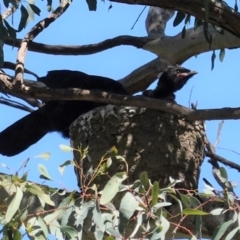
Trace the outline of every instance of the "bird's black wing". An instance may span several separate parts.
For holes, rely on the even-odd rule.
[[[106,104],[88,101],[72,101],[49,101],[41,108],[17,121],[0,133],[0,152],[2,155],[11,156],[15,155],[23,151],[33,144],[40,140],[43,136],[49,132],[58,131],[56,132],[61,132],[64,137],[69,137],[69,127],[74,120],[79,116],[99,106],[102,106]],[[44,77],[39,78],[38,80],[44,83],[49,87],[54,88],[80,88],[92,90],[98,90],[125,95],[127,95],[127,93],[123,86],[118,82],[108,78],[97,76],[92,76],[78,71],[61,70],[57,71],[51,71]]]

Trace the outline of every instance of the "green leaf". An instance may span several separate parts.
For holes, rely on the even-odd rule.
[[[56,219],[55,220],[48,223],[49,228],[50,232],[54,237],[55,235],[55,239],[64,239],[63,235],[61,231],[61,227]],[[44,219],[48,217],[47,216],[45,217],[44,218]]]
[[[213,51],[211,58],[211,70],[215,69],[214,68],[214,64],[216,56],[215,51]]]
[[[17,229],[14,230],[14,235],[13,240],[21,240],[22,238],[22,236],[19,230]]]
[[[66,232],[66,234],[68,237],[68,239],[77,239],[78,235],[78,232],[73,228],[69,226],[63,226],[65,227],[61,227],[61,229],[65,234]]]
[[[18,29],[19,32],[23,30],[23,27],[24,29],[27,23],[28,18],[29,14],[28,16],[28,11],[26,9],[22,4],[20,9],[21,11],[21,18]]]
[[[52,9],[52,0],[47,0],[47,10],[49,13]]]
[[[185,25],[190,24],[191,15],[189,14],[188,13],[185,19]]]
[[[38,15],[39,17],[40,15],[41,10],[36,6],[37,5],[31,4],[29,3],[29,5],[34,13]]]
[[[171,206],[173,204],[169,202],[163,202],[155,204],[152,208],[155,213],[159,208],[160,208],[168,206]]]
[[[27,23],[32,20],[33,22],[34,20],[34,16],[35,16],[34,12],[30,6],[30,4],[35,4],[35,0],[27,0],[28,3],[27,8],[28,14],[28,18]]]
[[[185,37],[186,31],[186,27],[184,26],[182,30],[181,35],[182,39],[186,38]]]
[[[152,194],[151,193],[152,197],[151,206],[154,206],[158,201],[159,187],[159,183],[156,181],[155,181],[151,190]]]
[[[139,178],[141,183],[144,187],[146,191],[149,189],[149,182],[148,173],[147,172],[144,172],[140,173],[140,174]]]
[[[41,229],[44,234],[44,235],[47,240],[48,234],[48,230],[46,224],[43,219],[39,216],[37,217],[38,225],[39,225]]]
[[[195,17],[194,26],[194,28],[195,32],[197,28],[203,25],[203,24],[202,20]]]
[[[186,15],[184,12],[180,11],[178,11],[176,16],[173,22],[173,26],[175,27],[179,25],[184,19]]]
[[[47,180],[52,180],[49,174],[48,173],[48,172],[45,166],[41,164],[38,165],[38,170],[39,170],[43,178]]]
[[[222,212],[226,210],[223,208],[217,208],[213,210],[209,213],[212,215],[220,215],[224,213],[225,212]]]
[[[199,210],[187,208],[183,210],[182,213],[186,215],[202,215],[200,216],[205,215],[209,215],[209,213]]]
[[[19,211],[20,204],[22,200],[23,194],[22,190],[20,190],[22,189],[16,186],[16,191],[15,195],[12,200],[7,209],[6,216],[5,214],[5,219],[6,223],[10,222],[12,218],[17,211],[18,209]]]
[[[188,208],[190,203],[189,200],[189,198],[184,194],[180,194],[180,197],[184,207]]]
[[[40,154],[34,157],[35,158],[41,158],[45,160],[49,160],[51,156],[51,153],[47,152]]]
[[[237,1],[235,1],[234,10],[237,11],[238,11],[238,8]]]
[[[121,184],[127,177],[127,176],[126,172],[121,172],[116,174],[115,174],[108,182],[105,186],[102,192],[102,195],[100,199],[100,204],[104,205],[105,204],[111,201],[115,195],[116,195],[119,190],[119,188]]]
[[[220,169],[221,176],[227,180],[228,180],[228,175],[226,169],[223,167],[218,168]]]
[[[8,0],[3,0],[3,2],[6,8],[8,8],[10,1]]]
[[[215,240],[220,240],[222,237],[226,232],[229,226],[233,224],[233,220],[228,220],[230,221],[225,222],[219,227],[216,229],[213,235],[212,239]]]
[[[206,23],[208,21],[209,17],[209,0],[204,0],[204,7],[205,13],[205,17]]]
[[[225,239],[226,240],[230,240],[234,239],[235,234],[239,231],[239,226],[233,229],[233,230],[229,232]]]
[[[63,175],[64,171],[66,166],[70,165],[74,165],[75,167],[75,165],[74,161],[70,160],[68,160],[66,161],[58,167],[58,169],[61,175]]]
[[[134,213],[139,204],[139,203],[135,198],[130,192],[127,192],[124,196],[121,201],[119,210],[120,212],[119,219],[120,217],[119,228],[119,232],[122,234],[124,234],[125,230],[126,227],[130,218]]]
[[[89,11],[96,11],[97,7],[97,1],[95,0],[86,0],[86,1],[88,5]]]
[[[73,151],[73,148],[67,145],[60,144],[59,146],[62,151],[65,152]]]
[[[98,227],[103,233],[105,230],[105,228],[101,212],[99,208],[98,201],[96,200],[95,204],[95,208],[93,210],[93,220],[96,225],[97,227],[98,225]]]
[[[209,44],[211,47],[212,41],[212,37],[208,30],[208,23],[204,23],[203,28],[204,32],[204,36],[206,40]]]
[[[27,185],[26,187],[27,191],[28,191],[33,194],[39,197],[40,198],[46,203],[52,206],[55,206],[54,202],[51,200],[49,195],[45,194],[43,190],[38,186],[34,184],[30,184],[32,185]]]

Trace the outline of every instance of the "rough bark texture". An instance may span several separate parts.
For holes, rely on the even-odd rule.
[[[159,181],[161,187],[166,186],[169,182],[169,177],[184,180],[177,187],[189,189],[196,189],[198,185],[200,167],[204,157],[204,138],[205,134],[203,124],[197,121],[193,122],[186,121],[180,117],[176,117],[170,114],[158,111],[155,111],[143,108],[125,107],[117,107],[109,104],[108,106],[96,109],[81,116],[72,124],[70,131],[74,149],[80,145],[84,148],[89,146],[89,150],[91,162],[84,161],[83,169],[85,174],[91,166],[96,167],[102,157],[112,146],[116,146],[119,152],[127,161],[129,169],[129,183],[133,183],[137,179],[139,179],[139,174],[144,171],[148,172],[149,178],[153,181]],[[111,176],[118,172],[126,171],[124,163],[115,159],[109,170],[109,175]],[[103,187],[109,178],[105,175],[97,178],[96,183]],[[79,159],[78,153],[74,151],[75,159]]]

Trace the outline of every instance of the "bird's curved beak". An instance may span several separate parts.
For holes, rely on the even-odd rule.
[[[198,73],[197,71],[192,71],[188,72],[182,73],[177,74],[178,77],[183,77],[192,76]]]

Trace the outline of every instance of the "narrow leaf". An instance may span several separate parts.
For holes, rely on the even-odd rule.
[[[213,210],[209,213],[212,215],[220,215],[224,213],[223,211],[226,209],[223,208],[217,208]]]
[[[7,209],[6,215],[5,218],[6,223],[10,222],[12,218],[19,208],[20,206],[21,201],[23,196],[23,193],[21,189],[22,188],[16,187],[16,191],[15,195],[12,200]]]
[[[68,237],[68,239],[77,239],[78,235],[78,232],[73,228],[69,226],[63,226],[65,227],[61,227],[61,230],[66,233],[66,234]]]
[[[27,188],[28,191],[42,199],[44,202],[52,206],[55,206],[54,202],[50,199],[50,196],[44,193],[42,189],[38,186],[34,184],[30,184],[32,185],[28,185]]]
[[[149,189],[149,182],[148,173],[146,172],[142,172],[139,177],[141,183],[144,187],[146,191]]]
[[[234,239],[235,234],[239,231],[239,226],[233,229],[233,230],[229,232],[225,239],[226,240],[230,240]]]
[[[51,153],[47,152],[43,153],[42,153],[34,157],[37,158],[41,158],[45,160],[49,160],[51,156]]]
[[[184,12],[180,11],[178,11],[176,16],[173,22],[173,26],[175,27],[179,25],[184,19],[186,15]]]
[[[186,31],[186,27],[184,26],[182,30],[181,35],[182,39],[186,38],[185,37]]]
[[[31,4],[29,3],[29,5],[34,13],[38,15],[39,17],[40,15],[41,10],[36,6],[37,5]]]
[[[216,56],[215,51],[213,51],[211,58],[211,70],[215,69],[214,68],[214,64]]]
[[[19,32],[23,30],[23,28],[25,28],[28,18],[28,13],[26,9],[22,4],[20,9],[21,11],[21,18],[18,29]]]
[[[135,198],[130,192],[127,192],[124,196],[121,201],[119,210],[120,212],[119,233],[124,234],[125,229],[127,224],[128,224],[128,221],[135,211],[139,204],[139,203]]]
[[[61,144],[59,146],[62,151],[66,152],[73,151],[73,148],[69,146]]]
[[[222,237],[226,232],[229,226],[233,224],[233,221],[231,220],[228,221],[223,223],[221,226],[217,228],[213,235],[212,239],[216,240],[220,240]]]
[[[203,24],[202,20],[199,19],[195,17],[194,26],[194,30],[195,30],[199,27],[203,25]]]
[[[48,180],[52,180],[49,174],[48,173],[48,172],[45,166],[41,164],[39,164],[38,167],[38,169],[43,177]]]
[[[151,193],[152,197],[151,206],[154,206],[158,201],[159,187],[159,183],[156,181],[155,181],[151,190],[152,194]]]
[[[121,184],[127,177],[126,173],[125,172],[121,172],[114,175],[108,182],[105,186],[102,192],[102,195],[100,199],[100,204],[104,205],[105,204],[111,201],[113,198],[117,193]]]
[[[203,211],[187,208],[185,209],[184,209],[182,213],[186,215],[209,215],[209,213]]]
[[[88,5],[89,11],[96,11],[97,7],[97,1],[95,0],[86,0],[86,1]]]

